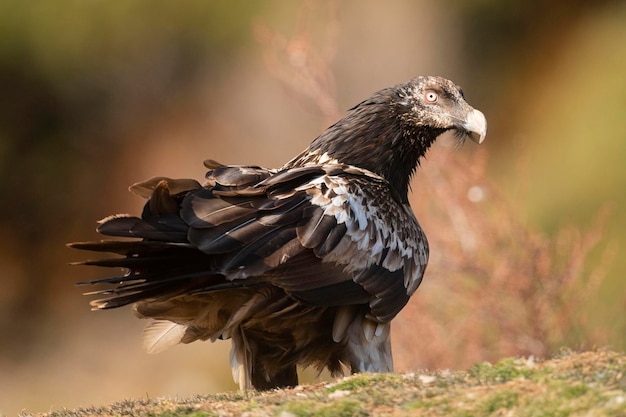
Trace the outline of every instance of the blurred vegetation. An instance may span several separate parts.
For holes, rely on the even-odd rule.
[[[0,326],[14,326],[12,317],[19,316],[23,321],[36,320],[49,309],[51,279],[50,266],[57,261],[59,249],[50,246],[61,236],[67,239],[73,225],[90,216],[93,223],[93,210],[100,202],[94,199],[110,180],[116,157],[127,145],[123,132],[175,107],[179,101],[187,100],[199,78],[218,71],[250,30],[249,19],[261,9],[258,2],[234,5],[223,2],[191,1],[183,7],[174,3],[122,2],[118,3],[74,1],[29,3],[8,1],[0,3],[0,86],[3,97],[0,113],[0,173],[4,179],[0,185],[0,193],[6,197],[0,208],[0,221],[7,263],[13,264],[14,277],[6,277]],[[3,345],[3,350],[19,346],[18,354],[26,353],[22,339],[34,331],[33,322],[14,334],[13,344]]]
[[[71,269],[65,264],[77,258],[63,246],[66,241],[94,239],[94,221],[114,212],[137,211],[141,203],[125,192],[127,185],[151,175],[202,176],[202,159],[216,158],[226,163],[281,164],[302,148],[345,109],[375,90],[421,73],[437,73],[453,79],[463,86],[469,101],[488,116],[489,134],[483,150],[451,153],[442,147],[434,150],[414,183],[413,205],[432,243],[433,259],[424,284],[395,328],[396,358],[403,367],[469,366],[471,362],[518,354],[548,355],[563,345],[575,348],[608,345],[621,350],[626,349],[625,257],[620,256],[626,243],[626,140],[626,42],[626,4],[622,1],[528,1],[428,2],[398,1],[383,6],[375,2],[254,1],[120,2],[70,0],[30,2],[0,1],[0,137],[0,278],[0,412],[20,407],[43,407],[99,381],[117,379],[116,373],[140,362],[139,335],[128,311],[100,318],[90,315],[73,282],[99,272]],[[212,378],[214,363],[184,346],[169,357],[149,358],[136,372],[148,380],[167,380],[187,359]],[[28,385],[33,375],[48,372],[52,362],[74,376],[53,388]],[[110,383],[105,395],[124,398],[122,383]],[[194,390],[232,388],[201,379]],[[479,203],[468,200],[466,192],[473,187],[486,195]],[[174,394],[183,389],[173,381],[162,389]],[[468,248],[463,232],[474,236],[474,248]],[[226,362],[215,378],[227,375]]]

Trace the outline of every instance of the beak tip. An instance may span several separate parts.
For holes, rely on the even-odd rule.
[[[484,140],[486,136],[487,130],[487,122],[485,117],[483,113],[478,110],[474,109],[469,114],[464,125],[464,127],[469,134],[470,139],[480,145]]]
[[[478,144],[481,144],[484,140],[486,136],[487,135],[483,132],[484,133],[471,132],[470,136],[471,140]]]

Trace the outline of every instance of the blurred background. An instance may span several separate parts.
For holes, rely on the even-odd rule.
[[[77,281],[106,276],[104,271],[67,265],[90,255],[65,248],[66,242],[98,239],[95,221],[113,213],[139,213],[144,202],[126,190],[130,184],[154,176],[202,178],[207,157],[228,164],[282,165],[352,106],[377,90],[422,74],[440,74],[462,85],[469,103],[486,114],[490,132],[481,148],[470,142],[460,151],[443,140],[431,152],[413,182],[411,203],[431,242],[431,262],[423,285],[393,326],[394,350],[397,370],[461,368],[515,354],[548,357],[562,349],[610,348],[623,351],[626,346],[625,256],[626,232],[626,7],[625,1],[399,1],[256,1],[118,2],[71,0],[32,2],[3,0],[0,9],[0,415],[104,404],[132,397],[182,396],[236,389],[228,365],[229,343],[197,343],[150,356],[141,351],[142,323],[128,309],[92,313]]]

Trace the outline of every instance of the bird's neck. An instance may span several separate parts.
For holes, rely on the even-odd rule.
[[[386,179],[404,203],[408,202],[409,183],[421,159],[439,134],[443,133],[443,129],[421,128],[413,126],[409,127],[389,118],[400,117],[394,114],[370,113],[358,114],[360,109],[356,107],[343,119],[332,126],[312,142],[308,149],[288,163],[285,168],[314,163],[338,163],[356,166],[373,172]]]

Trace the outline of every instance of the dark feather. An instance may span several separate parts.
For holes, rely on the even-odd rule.
[[[152,241],[147,240],[143,241],[110,241],[88,242],[76,242],[68,244],[67,246],[76,249],[86,250],[98,252],[108,252],[130,257],[131,256],[147,256],[157,254],[162,254],[165,250],[169,253],[179,251],[196,250],[188,243],[166,242]]]

